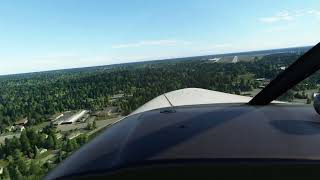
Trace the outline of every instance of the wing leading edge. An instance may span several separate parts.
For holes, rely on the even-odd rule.
[[[210,104],[233,103],[246,103],[250,101],[253,97],[249,97],[231,94],[215,91],[205,89],[197,88],[186,88],[184,89],[176,90],[161,95],[153,99],[140,107],[136,110],[129,115],[131,115],[156,109],[169,107],[182,106],[191,105]]]

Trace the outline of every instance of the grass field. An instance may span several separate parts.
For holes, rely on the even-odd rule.
[[[0,160],[0,167],[4,167],[7,166],[8,162],[4,160]]]
[[[53,151],[49,150],[41,154],[37,155],[36,159],[41,159],[53,153],[51,152]]]

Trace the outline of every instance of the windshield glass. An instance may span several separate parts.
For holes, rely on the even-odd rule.
[[[199,88],[244,96],[253,97],[275,77],[303,54],[320,41],[320,2],[316,0],[306,2],[289,0],[268,2],[195,0],[176,1],[172,0],[153,1],[137,0],[133,1],[63,0],[50,1],[31,0],[27,1],[0,1],[0,162],[0,178],[9,179],[38,179],[43,177],[52,169],[86,143],[121,119],[157,96],[168,92],[185,88]],[[314,93],[319,92],[319,72],[301,83],[278,100],[296,103],[311,104]]]

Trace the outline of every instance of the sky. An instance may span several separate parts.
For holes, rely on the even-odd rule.
[[[193,56],[268,49],[314,45],[320,42],[320,0],[314,0],[267,0],[253,1],[245,0],[111,0],[0,0],[0,75],[49,70],[102,65],[169,58]]]

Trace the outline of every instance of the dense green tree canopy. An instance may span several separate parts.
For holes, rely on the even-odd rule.
[[[211,63],[207,61],[196,60],[182,61],[169,61],[145,64],[131,65],[110,68],[102,67],[82,69],[57,71],[11,76],[5,76],[0,78],[0,122],[2,130],[7,126],[24,117],[28,117],[30,125],[45,121],[50,115],[67,110],[82,109],[98,110],[113,103],[119,107],[125,115],[149,100],[163,93],[181,88],[194,87],[209,89],[238,94],[243,91],[251,90],[259,85],[253,78],[266,78],[271,79],[281,72],[280,66],[286,67],[300,56],[297,54],[275,54],[264,56],[260,59],[247,62],[231,63]],[[110,101],[115,94],[123,94],[125,95],[121,100],[116,102]],[[308,82],[310,86],[315,86],[317,82],[317,78],[309,78]],[[295,88],[305,88],[302,85]]]

